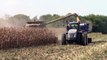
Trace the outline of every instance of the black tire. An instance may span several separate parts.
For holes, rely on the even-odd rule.
[[[87,34],[83,34],[82,37],[82,45],[86,46],[87,44],[88,46],[88,41]]]
[[[88,38],[88,43],[91,43],[92,42],[92,38]]]
[[[66,41],[66,34],[63,34],[61,39],[61,43],[62,45],[66,45],[67,44]]]
[[[81,43],[82,41],[82,33],[78,33],[76,39],[76,43],[79,44],[83,44]]]

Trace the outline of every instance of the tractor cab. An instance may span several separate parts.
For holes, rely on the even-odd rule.
[[[73,22],[69,22],[67,26],[67,31],[71,30],[75,30],[76,28],[77,31],[88,32],[89,32],[89,24],[87,23],[83,23]]]
[[[80,30],[80,24],[77,22],[69,22],[67,26],[67,31],[72,29],[73,30],[78,30],[76,31]]]

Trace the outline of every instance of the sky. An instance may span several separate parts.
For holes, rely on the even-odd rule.
[[[80,15],[85,15],[94,14],[107,15],[107,7],[106,3],[107,5],[107,0],[0,0],[0,16],[8,15],[12,16],[18,14],[24,14],[30,16],[30,17],[39,16],[46,14],[53,14],[66,15],[68,13],[76,13]]]

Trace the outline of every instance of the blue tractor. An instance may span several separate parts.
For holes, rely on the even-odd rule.
[[[91,43],[92,39],[90,37],[89,39],[87,35],[89,31],[89,24],[87,23],[83,23],[73,22],[69,22],[66,28],[67,32],[62,35],[62,42],[61,40],[62,44],[63,45],[64,45],[70,42],[75,42],[82,45],[88,45],[88,43]]]

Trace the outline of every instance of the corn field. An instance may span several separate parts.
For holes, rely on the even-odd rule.
[[[15,48],[22,47],[35,46],[40,45],[44,45],[49,44],[56,43],[56,39],[57,40],[55,36],[52,32],[45,28],[0,28],[0,49],[2,49]]]
[[[1,35],[4,36],[4,35],[2,35],[1,33],[5,33],[6,36],[5,37],[7,38],[6,36],[9,36],[10,37],[10,39],[8,38],[8,39],[4,39],[4,41],[3,42],[5,41],[5,43],[3,43],[3,45],[1,44],[1,42],[0,43],[1,45],[4,46],[2,48],[6,48],[6,45],[7,47],[10,48],[10,47],[13,48],[13,47],[24,47],[24,48],[15,48],[15,49],[4,49],[3,50],[2,49],[0,50],[0,60],[107,60],[107,34],[101,34],[101,33],[91,33],[87,36],[92,38],[92,43],[89,44],[89,45],[86,46],[78,45],[77,44],[59,45],[59,44],[53,44],[54,43],[56,42],[57,39],[55,40],[56,37],[54,36],[54,34],[51,33],[51,31],[54,33],[55,33],[56,36],[60,37],[60,34],[62,34],[64,32],[65,28],[48,28],[48,29],[39,29],[38,27],[37,29],[31,29],[31,28],[20,28],[20,29],[19,28],[12,28],[10,29],[8,28],[8,29],[7,28],[0,29],[0,31],[4,31],[4,32],[0,32],[0,37]],[[14,38],[12,41],[17,41],[18,40],[19,41],[18,44],[15,42],[13,44],[11,44],[10,45],[8,43],[11,43],[9,42],[7,43],[7,40],[10,40],[11,41],[12,38]],[[17,32],[17,34],[20,34],[20,35],[15,35],[16,33],[14,35],[14,32],[13,31]],[[8,33],[9,33],[10,35],[6,35],[7,33],[5,31],[7,31],[7,30],[9,31]],[[51,44],[51,45],[46,45],[44,46],[44,42],[45,44]],[[31,46],[31,47],[24,47],[24,46]],[[31,40],[31,42],[26,42]],[[36,45],[36,46],[31,46],[31,45]],[[17,37],[17,39],[16,40],[14,40]],[[37,46],[37,45],[41,45],[41,46]],[[28,36],[28,37],[25,37],[25,36]],[[42,42],[39,42],[39,41],[42,41]],[[30,45],[30,43],[33,43]],[[35,36],[32,35],[34,34]],[[44,33],[43,31],[45,31]],[[38,33],[37,35],[36,33]],[[42,36],[41,34],[43,34]],[[46,35],[44,35],[45,33]],[[12,37],[13,35],[14,37]],[[21,37],[20,39],[19,37]],[[45,40],[45,38],[47,39]],[[38,39],[37,41],[36,39]],[[37,42],[39,43],[37,44]],[[39,30],[39,33],[38,30]],[[41,31],[41,34],[40,34]],[[12,33],[12,36],[11,36]],[[41,35],[41,36],[38,35]],[[36,37],[36,38],[33,38]],[[35,40],[32,40],[35,39]],[[50,29],[48,30],[48,29]],[[50,31],[50,30],[52,30]],[[24,32],[22,33],[22,32]],[[34,32],[36,32],[34,33]],[[49,35],[49,34],[51,34]],[[24,35],[26,35],[24,36]],[[46,36],[44,37],[44,36]],[[32,39],[31,38],[32,37]],[[42,37],[40,38],[40,37]],[[27,38],[25,39],[25,38]],[[25,40],[23,41],[23,40]],[[40,40],[38,41],[38,40]],[[44,40],[42,41],[42,40]],[[20,42],[20,41],[22,41]],[[32,42],[32,41],[34,41]],[[43,41],[45,41],[43,42]],[[25,45],[23,46],[23,45]],[[33,30],[34,30],[34,31]],[[10,31],[11,31],[11,32]],[[33,31],[33,32],[32,31]],[[26,32],[27,32],[27,33]],[[24,33],[25,33],[25,34]],[[24,34],[24,35],[23,34]],[[44,35],[44,36],[43,35]],[[24,37],[23,36],[24,36]],[[33,37],[32,36],[33,36]],[[38,36],[39,36],[39,37]],[[12,37],[12,38],[11,37]],[[23,37],[23,38],[22,38]],[[47,38],[46,38],[47,37]],[[3,39],[2,39],[3,40]],[[48,40],[49,39],[49,40]],[[43,44],[42,44],[43,43]],[[52,43],[52,44],[51,43]],[[20,45],[19,45],[20,44]],[[29,44],[29,45],[28,44]]]

